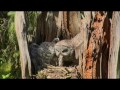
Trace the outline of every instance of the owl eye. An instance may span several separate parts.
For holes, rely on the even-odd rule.
[[[65,53],[63,52],[68,52],[68,49],[65,49],[61,52]]]

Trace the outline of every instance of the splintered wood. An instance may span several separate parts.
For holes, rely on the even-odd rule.
[[[102,47],[104,43],[104,39],[103,41],[104,37],[103,35],[104,27],[103,29],[104,21],[105,19],[107,14],[102,12],[97,12],[95,16],[94,21],[91,28],[91,34],[88,44],[89,42],[86,55],[86,62],[85,73],[84,71],[85,75],[84,78],[92,79],[92,78],[96,79],[94,78],[101,78],[100,76],[102,72],[103,71],[101,71],[96,68],[99,68],[100,70],[100,61],[101,63],[100,59],[102,57],[101,55],[102,52],[101,51]],[[100,72],[98,72],[97,74],[97,70],[98,71]],[[100,74],[97,76],[98,73]],[[102,60],[104,58],[101,59]]]

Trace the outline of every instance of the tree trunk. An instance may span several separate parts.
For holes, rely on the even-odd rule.
[[[113,12],[111,23],[112,23],[110,35],[110,47],[109,60],[108,64],[109,62],[108,66],[109,68],[108,78],[114,78],[112,79],[119,78],[120,76],[119,69],[120,71],[119,67],[120,67],[119,63],[120,61],[120,28],[119,30],[120,26],[120,12]]]
[[[88,22],[87,20],[89,20],[89,21],[88,26],[88,28],[84,28],[83,30],[85,30],[89,33],[87,34],[88,33],[83,34],[85,35],[88,37],[88,41],[87,42],[87,38],[83,41],[85,41],[84,44],[84,48],[87,50],[83,52],[83,68],[82,66],[83,70],[83,78],[93,79],[98,78],[107,78],[108,70],[108,61],[109,51],[109,47],[110,43],[109,45],[110,31],[110,22],[108,18],[107,13],[106,13],[102,11],[100,12],[92,12],[90,13],[92,14],[84,12],[84,14],[86,13],[85,18],[85,19],[84,23],[85,21]],[[86,15],[88,15],[89,19],[86,18],[88,17]],[[91,18],[92,21],[90,21],[90,18]],[[87,43],[87,47],[86,49],[86,45]],[[89,16],[92,15],[91,17]],[[87,25],[86,23],[85,25]]]
[[[45,41],[51,41],[55,38],[58,37],[62,40],[63,39],[69,39],[73,37],[79,32],[80,32],[80,12],[71,12],[63,11],[60,11],[56,12],[43,12],[38,16],[37,23],[36,38],[36,43],[39,44]]]
[[[26,77],[26,73],[27,63],[28,65],[29,74],[31,77],[31,62],[28,49],[27,36],[27,32],[26,34],[27,30],[27,24],[26,19],[25,12],[21,11],[22,12],[17,11],[19,12],[16,12],[15,17],[15,26],[16,34],[18,42],[20,52],[20,56],[21,66],[22,78],[25,79]]]
[[[56,36],[57,38],[57,30],[58,32],[57,28],[56,23],[56,18],[58,18],[58,17],[61,18],[61,17],[59,17],[59,13],[57,12],[44,12],[46,11],[43,12],[38,16],[37,23],[36,38],[36,43],[39,44],[45,41],[52,41]],[[60,24],[59,27],[58,29],[60,29]],[[60,19],[59,21],[61,21]]]
[[[81,16],[81,21],[80,25],[81,23],[80,27],[83,34],[82,33],[83,37],[82,35],[83,39],[83,43],[84,41],[83,45],[84,46],[80,48],[84,50],[79,50],[83,52],[81,54],[80,52],[79,59],[79,65],[82,78],[84,78],[85,74],[86,60],[86,53],[85,53],[87,48],[89,35],[90,34],[89,31],[91,20],[91,13],[89,10],[88,12],[84,12]]]

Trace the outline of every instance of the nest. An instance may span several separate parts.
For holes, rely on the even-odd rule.
[[[78,69],[75,65],[75,67],[60,67],[51,65],[47,65],[47,67],[40,71],[38,71],[38,74],[36,76],[37,79],[80,79],[81,77],[80,72],[79,74]]]

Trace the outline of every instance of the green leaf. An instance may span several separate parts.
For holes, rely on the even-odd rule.
[[[4,79],[9,78],[11,73],[4,75],[2,75],[3,80]]]
[[[12,16],[15,15],[15,11],[10,11],[9,13],[8,11],[8,16]]]

